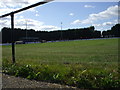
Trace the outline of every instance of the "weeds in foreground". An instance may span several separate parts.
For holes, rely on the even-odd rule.
[[[118,74],[119,68],[118,71],[109,72],[102,70],[104,71],[97,72],[93,70],[89,69],[82,69],[78,67],[75,67],[71,66],[67,71],[63,72],[55,70],[55,68],[52,68],[52,70],[50,65],[49,65],[31,66],[33,65],[21,65],[23,66],[16,65],[6,64],[4,65],[3,66],[3,72],[7,74],[16,76],[17,78],[18,76],[21,77],[26,78],[31,80],[32,79],[40,81],[52,82],[57,83],[64,84],[72,86],[75,86],[79,88],[103,88],[101,89],[108,88],[116,88],[120,87],[120,83],[119,72]]]

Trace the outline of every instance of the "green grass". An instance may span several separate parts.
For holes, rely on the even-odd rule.
[[[92,77],[92,75],[94,76],[100,73],[105,73],[106,76],[112,73],[113,77],[115,75],[117,78],[118,72],[117,74],[118,68],[118,39],[103,39],[101,40],[82,40],[76,41],[56,42],[48,43],[30,44],[16,45],[16,62],[17,66],[31,65],[35,72],[36,73],[40,72],[44,74],[43,76],[45,76],[45,73],[46,71],[47,72],[48,78],[46,79],[47,76],[42,79],[43,78],[37,79],[39,80],[43,80],[54,81],[55,77],[56,75],[56,79],[59,75],[63,75],[59,77],[58,83],[61,83],[76,86],[85,88],[86,86],[82,83],[86,82],[85,83],[87,82],[86,79],[82,81],[80,78],[81,77],[81,73],[85,72],[86,74],[82,76],[88,75],[88,77]],[[3,46],[2,54],[3,58],[3,66],[4,68],[10,66],[12,62],[11,59],[11,46]],[[107,84],[101,85],[101,84],[97,86],[96,84],[95,86],[93,85],[97,82],[90,81],[92,82],[90,83],[88,83],[87,87],[93,83],[92,87],[101,87],[106,85]],[[51,76],[54,77],[54,78],[50,79],[51,75],[50,72],[55,73]],[[44,73],[44,68],[45,70],[45,72]],[[83,77],[81,78],[86,78],[84,77]]]
[[[20,45],[16,45],[16,61],[20,63],[27,63],[27,64],[32,62],[34,64],[38,64],[42,62],[47,62],[45,63],[54,62],[62,62],[60,63],[67,62],[73,63],[80,62],[116,62],[118,59],[118,39],[108,39],[106,40],[91,40],[85,41],[87,40],[77,41],[59,42],[36,44],[30,44]],[[11,59],[11,46],[3,46],[3,59]]]

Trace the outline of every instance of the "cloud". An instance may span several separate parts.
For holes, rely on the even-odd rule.
[[[25,17],[21,15],[22,16],[18,16],[22,19]]]
[[[95,6],[89,5],[84,5],[85,8],[95,8]]]
[[[31,19],[24,19],[18,18],[17,20],[16,18],[15,27],[21,28],[19,27],[23,26],[25,29],[26,26],[26,24],[29,29],[32,28],[32,29],[35,28],[37,29],[38,27],[44,24],[45,23],[37,20]]]
[[[114,21],[110,21],[97,24],[92,24],[92,26],[95,26],[96,30],[102,30],[100,31],[111,29],[111,27],[117,24],[118,24],[118,20],[112,20]]]
[[[113,26],[118,23],[118,20],[114,20],[112,21],[104,22],[100,24],[92,24],[93,26],[98,27],[111,26],[109,27]]]
[[[17,10],[30,5],[34,4],[38,2],[42,1],[44,0],[1,0],[0,3],[0,15],[1,15],[12,12],[13,11]],[[26,11],[30,11],[38,13],[37,12],[35,9],[35,8],[32,8]]]
[[[51,25],[45,25],[44,22],[43,22],[36,20],[32,19],[28,19],[24,20],[24,22],[22,22],[23,20],[22,19],[18,21],[16,25],[18,25],[18,27],[24,26],[22,27],[26,28],[25,27],[27,23],[27,27],[28,29],[32,29],[44,31],[48,31],[59,30],[59,27]]]
[[[51,31],[59,29],[58,27],[50,25],[45,25],[44,22],[38,21],[39,20],[29,19],[18,19],[15,24],[16,29],[17,28],[21,28],[25,29],[27,24],[27,29],[32,29],[44,31]]]
[[[2,15],[13,11],[17,9],[7,8],[0,8],[0,15]]]
[[[108,9],[97,14],[91,14],[90,13],[89,18],[94,20],[105,19],[111,18],[111,17],[119,15],[118,14],[118,5],[114,5],[116,6],[112,6],[108,8]]]
[[[0,26],[3,27],[10,27],[11,23],[10,25],[10,19],[11,19],[9,15],[8,17],[0,18]],[[1,29],[1,28],[0,27],[0,29]]]
[[[45,23],[37,20],[26,18],[25,18],[21,15],[18,16],[15,16],[15,24],[14,28],[17,28],[26,29],[26,25],[27,27],[27,29],[31,29],[45,31],[49,31],[58,30],[61,28],[56,26],[50,25],[45,25]],[[6,18],[1,18],[0,21],[0,26],[5,27],[11,27],[10,17],[4,17]]]
[[[4,7],[15,7],[13,8],[20,6],[18,7],[22,7],[32,4],[42,1],[44,0],[1,0],[0,3],[1,6],[2,4],[2,8],[4,4]]]
[[[74,16],[74,13],[71,13],[68,15],[73,16]]]
[[[51,25],[45,25],[44,22],[33,19],[26,18],[21,14],[23,13],[18,13],[20,14],[15,15],[15,26],[13,27],[18,28],[26,29],[26,25],[27,25],[27,29],[43,30],[44,31],[57,30],[61,29],[59,27]],[[39,2],[44,0],[1,0],[0,3],[0,15],[1,15],[14,11],[27,6],[38,2]],[[11,27],[10,16],[3,18],[0,19],[0,29],[3,27]],[[35,13],[35,16],[39,16],[38,11],[34,8],[30,8],[32,9],[27,10],[27,12],[30,11]]]
[[[39,14],[35,14],[35,16],[39,16]]]
[[[87,19],[83,20],[76,20],[71,23],[73,24],[81,24],[79,23],[84,24],[91,24],[95,22],[96,21],[101,20],[108,19],[118,16],[118,5],[114,5],[116,6],[112,6],[103,11],[96,14],[94,13],[89,15]]]
[[[3,14],[9,13],[16,10],[21,9],[19,8],[10,8],[6,7],[4,8],[0,8],[0,15],[5,15]],[[32,9],[26,10],[32,12],[36,12],[35,8],[30,8]],[[19,12],[21,13],[17,13],[20,14],[24,12]]]
[[[111,22],[104,22],[103,25],[106,26],[112,26],[116,24],[112,22]]]
[[[76,20],[71,23],[71,24],[75,24],[73,25],[78,24],[89,24],[93,22],[88,19],[84,19],[86,20]]]
[[[76,20],[71,23],[72,24],[80,24],[82,22],[80,20]]]
[[[59,30],[61,28],[56,26],[50,25],[45,25],[38,27],[41,29],[39,30],[46,31],[50,31]]]

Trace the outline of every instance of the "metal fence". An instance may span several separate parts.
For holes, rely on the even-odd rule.
[[[18,10],[5,14],[0,16],[0,18],[5,18],[3,17],[11,16],[11,26],[12,34],[11,32],[12,44],[12,60],[14,64],[15,62],[15,46],[14,35],[13,30],[14,32],[14,15],[18,13],[29,9],[37,6],[42,5],[51,1],[54,1],[52,0],[44,0],[46,1],[39,2],[35,4],[28,6]]]

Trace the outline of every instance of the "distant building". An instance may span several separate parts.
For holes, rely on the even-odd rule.
[[[25,44],[25,42],[23,41],[16,41],[15,44]]]
[[[20,41],[29,42],[38,42],[39,40],[39,38],[37,37],[24,37],[20,38]]]

